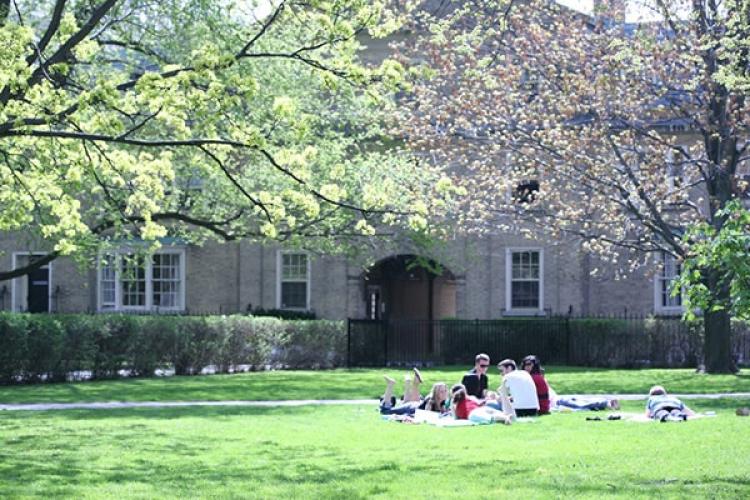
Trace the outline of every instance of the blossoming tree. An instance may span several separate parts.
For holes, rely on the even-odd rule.
[[[624,3],[613,1],[590,17],[545,0],[511,1],[473,0],[443,3],[437,11],[423,10],[416,18],[414,31],[426,35],[412,38],[400,47],[405,58],[423,60],[425,69],[406,102],[399,126],[414,148],[430,152],[468,193],[461,222],[464,228],[479,232],[514,227],[533,235],[576,238],[583,249],[627,270],[646,263],[653,266],[655,254],[668,254],[680,262],[690,256],[691,242],[686,230],[701,221],[719,231],[726,222],[725,205],[746,196],[750,109],[747,98],[748,50],[747,2],[716,3],[699,1],[688,4],[658,0],[652,5],[662,20],[638,25],[624,23]],[[735,371],[730,342],[730,289],[725,278],[733,270],[707,259],[697,270],[700,284],[710,293],[704,315],[706,368],[712,372]]]

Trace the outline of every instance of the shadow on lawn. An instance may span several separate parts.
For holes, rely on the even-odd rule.
[[[399,495],[399,487],[417,478],[421,481],[431,477],[462,478],[468,470],[477,469],[488,479],[487,492],[502,496],[518,488],[529,488],[534,496],[681,495],[710,494],[712,487],[745,498],[750,486],[750,478],[741,476],[664,479],[648,479],[609,469],[610,477],[597,479],[595,470],[589,469],[581,476],[566,469],[540,476],[538,462],[526,459],[513,450],[502,458],[478,457],[473,453],[460,452],[472,443],[457,440],[459,448],[443,447],[428,460],[417,460],[411,450],[401,450],[401,443],[384,441],[394,436],[422,439],[420,431],[425,430],[425,441],[438,429],[386,424],[372,432],[385,438],[368,447],[365,454],[335,441],[311,442],[265,433],[262,426],[249,427],[241,443],[236,443],[236,434],[222,434],[217,428],[202,433],[202,422],[242,417],[284,417],[293,412],[301,423],[317,423],[316,406],[292,408],[203,407],[154,409],[88,410],[29,413],[22,418],[12,418],[0,412],[0,425],[8,432],[0,452],[0,497],[11,497],[32,495],[70,497],[89,495],[117,495],[107,487],[145,487],[143,496],[186,496],[205,494],[215,491],[240,496],[253,494],[254,488],[262,488],[260,496],[273,496],[278,492],[300,491],[317,496],[358,497],[373,495]],[[199,421],[169,432],[163,421],[189,418]],[[290,432],[316,432],[315,424],[304,428],[290,427]],[[708,404],[737,405],[737,401],[703,401]],[[48,421],[57,424],[52,434],[44,424]],[[374,409],[368,408],[363,412],[376,418]],[[149,419],[145,424],[128,419]],[[245,429],[245,422],[230,429]],[[37,420],[25,428],[28,419]]]
[[[546,481],[540,482],[535,486],[537,495],[541,497],[559,497],[563,491],[565,496],[571,498],[584,497],[588,498],[613,496],[634,498],[649,497],[653,498],[666,496],[670,497],[685,498],[698,497],[707,498],[720,491],[725,495],[736,494],[736,498],[746,497],[750,489],[750,478],[741,476],[719,477],[711,477],[707,476],[699,479],[682,479],[674,478],[651,480],[638,480],[624,475],[620,477],[611,477],[601,483],[595,478],[589,478],[576,481],[569,478],[561,478],[550,483]]]

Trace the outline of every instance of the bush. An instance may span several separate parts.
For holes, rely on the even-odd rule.
[[[27,339],[29,331],[28,324],[28,315],[24,315],[8,313],[0,313],[0,381],[5,384],[16,382],[18,378],[23,376],[26,365],[28,353]]]
[[[289,321],[268,317],[260,318],[240,315],[211,317],[104,314],[36,315],[0,312],[0,382],[5,384],[32,381],[62,381],[78,372],[90,372],[93,378],[112,378],[125,374],[131,376],[152,376],[157,368],[173,366],[178,375],[198,374],[206,365],[215,365],[219,372],[226,372],[238,365],[246,364],[257,370],[267,367],[330,368],[343,365],[346,358],[346,330],[344,322],[326,321]]]
[[[279,309],[270,309],[256,308],[251,311],[252,316],[261,317],[273,317],[286,320],[315,320],[317,315],[312,311],[306,310],[302,311]]]
[[[90,372],[94,370],[98,347],[96,341],[97,332],[101,327],[101,316],[74,314],[58,316],[66,333],[66,340],[63,351],[61,371],[62,369],[69,378],[75,372]]]
[[[60,321],[55,316],[41,315],[29,315],[27,323],[28,332],[26,341],[27,349],[27,355],[25,371],[25,378],[30,381],[64,381],[66,377],[63,360],[64,347],[66,343],[66,333]]]
[[[279,354],[278,363],[291,368],[332,368],[346,364],[347,334],[345,323],[341,321],[320,321],[299,321],[286,323],[287,335],[286,347]]]

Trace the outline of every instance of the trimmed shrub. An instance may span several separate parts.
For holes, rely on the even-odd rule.
[[[88,372],[93,371],[98,350],[96,340],[97,332],[101,327],[102,323],[101,316],[78,314],[65,314],[58,317],[66,333],[66,341],[63,347],[62,365],[61,369],[65,372],[67,377],[76,377],[82,375],[75,372]]]
[[[166,316],[139,316],[133,324],[138,327],[131,332],[128,343],[126,357],[126,364],[132,376],[146,377],[154,375],[156,369],[169,364],[167,355],[178,326],[178,319],[182,318]]]
[[[332,368],[346,364],[347,334],[345,322],[320,320],[318,321],[298,321],[286,323],[287,337],[285,347],[278,352],[278,361],[281,365],[291,368],[310,368],[319,369]]]
[[[29,333],[28,322],[28,315],[22,314],[4,313],[0,313],[0,381],[5,384],[17,382],[20,377],[23,377],[26,366],[28,354],[27,338]]]
[[[274,309],[255,308],[251,312],[252,316],[259,317],[273,317],[285,320],[316,320],[316,315],[313,311],[307,310],[300,311],[296,310]]]
[[[53,316],[37,314],[27,316],[27,326],[28,332],[26,341],[27,347],[27,354],[24,379],[34,382],[43,381],[64,381],[66,377],[63,360],[64,348],[66,341],[66,332],[59,320]]]

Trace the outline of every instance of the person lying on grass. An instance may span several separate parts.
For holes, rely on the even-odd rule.
[[[609,409],[616,410],[620,410],[620,405],[617,399],[605,397],[592,397],[582,398],[574,396],[560,396],[555,393],[549,385],[544,377],[544,371],[537,356],[533,355],[528,355],[523,359],[522,364],[523,369],[530,374],[536,387],[540,415],[549,414],[550,409],[561,411],[580,411],[584,410],[597,411]]]
[[[690,416],[696,414],[689,408],[678,398],[668,395],[664,387],[659,385],[654,385],[649,392],[649,397],[646,404],[646,415],[650,418],[661,422],[674,421],[684,421]]]
[[[421,374],[417,368],[413,368],[413,378],[407,375],[405,378],[403,399],[401,403],[397,404],[393,391],[395,384],[395,380],[387,375],[384,376],[386,383],[386,388],[381,400],[380,411],[381,415],[398,415],[413,416],[418,409],[443,413],[449,413],[449,408],[448,389],[446,384],[442,382],[435,383],[427,397],[422,398],[420,394],[420,386],[423,380]]]
[[[556,396],[550,387],[551,409],[559,411],[587,411],[620,410],[620,401],[614,398],[591,396],[593,397],[561,396]]]
[[[486,406],[484,402],[471,395],[467,394],[466,388],[461,384],[455,384],[451,389],[453,414],[456,419],[469,420],[476,423],[485,424],[493,423],[497,422],[509,425],[515,420],[515,413],[508,399],[508,394],[507,387],[502,386],[499,395],[502,407],[508,409],[508,413]]]

